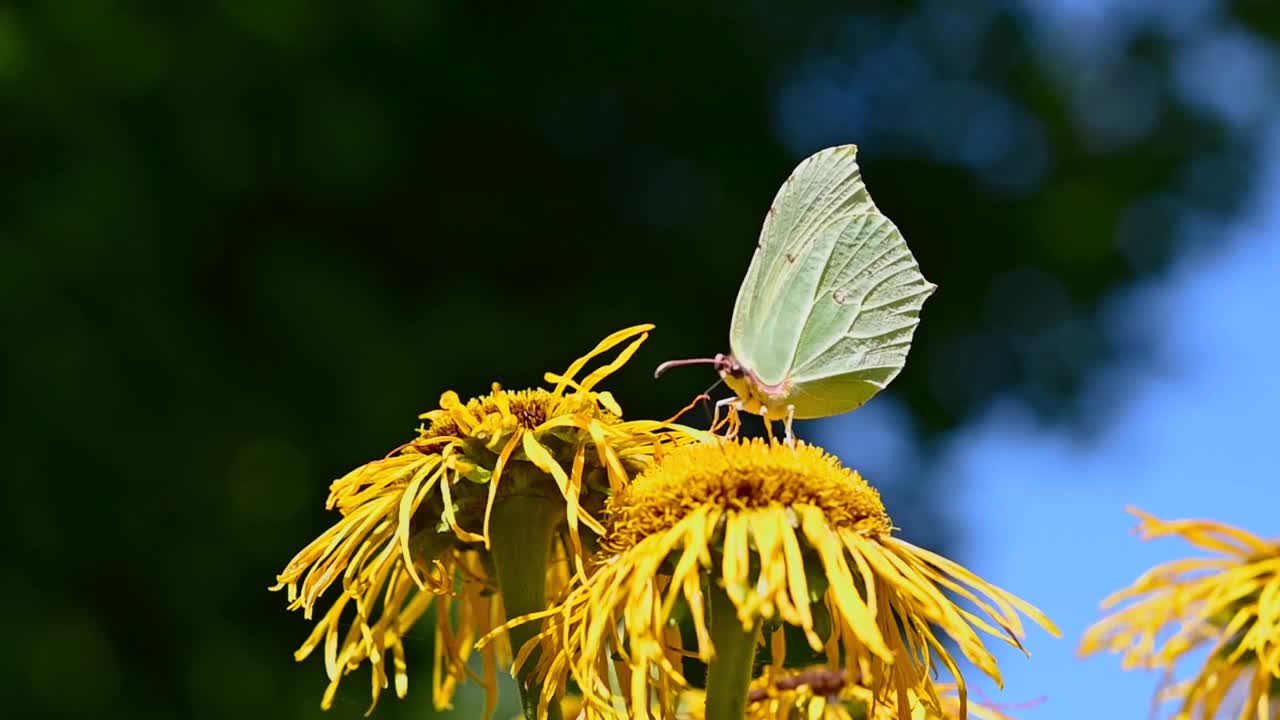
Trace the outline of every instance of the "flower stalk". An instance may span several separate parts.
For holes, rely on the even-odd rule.
[[[492,552],[498,582],[507,616],[513,618],[546,610],[546,580],[551,547],[557,530],[566,517],[564,503],[536,495],[514,495],[504,498],[494,505],[491,518]],[[530,677],[537,661],[537,657],[530,657],[515,673],[525,716],[531,720],[537,717],[536,712],[542,684]],[[522,623],[510,627],[508,631],[513,652],[518,652],[538,631],[535,623]],[[554,703],[548,709],[549,720],[559,720],[558,708]]]
[[[746,709],[755,651],[761,635],[761,623],[757,618],[749,628],[744,627],[737,608],[724,589],[713,581],[709,584],[709,630],[714,648],[714,655],[708,665],[706,689],[706,717],[733,720],[746,717]]]

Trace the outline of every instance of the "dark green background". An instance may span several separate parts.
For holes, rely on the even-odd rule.
[[[632,365],[608,383],[631,417],[666,416],[711,382],[711,373],[691,369],[654,383],[649,373],[660,360],[725,351],[730,310],[770,199],[796,161],[821,146],[855,141],[876,202],[899,224],[938,292],[928,305],[907,370],[893,387],[932,434],[965,421],[998,391],[1019,391],[1043,412],[1088,423],[1072,393],[1095,364],[1143,348],[1110,342],[1096,318],[1107,292],[1163,267],[1179,208],[1229,215],[1249,187],[1256,134],[1184,99],[1172,71],[1179,47],[1220,26],[1250,30],[1262,44],[1280,34],[1280,7],[1242,2],[1176,37],[1140,22],[1093,71],[1122,90],[1081,101],[1078,59],[1045,52],[1046,31],[1003,3],[976,2],[964,12],[908,3],[665,6],[582,3],[535,10],[394,0],[341,4],[228,0],[214,5],[90,0],[0,5],[0,291],[3,295],[6,509],[0,533],[9,557],[0,607],[7,629],[0,710],[6,717],[316,717],[325,677],[318,657],[298,666],[290,655],[309,627],[266,588],[289,557],[334,518],[322,510],[329,480],[401,443],[446,388],[474,396],[496,379],[513,388],[540,382],[613,330],[644,321],[659,327]],[[949,157],[982,131],[985,107],[1013,104],[1038,128],[1044,171],[1014,188]],[[930,514],[945,498],[918,484],[888,499],[896,521],[928,544],[944,547],[949,533]],[[423,717],[429,704],[429,632],[410,637],[410,700],[386,696],[377,717]],[[855,122],[847,107],[793,91],[816,66],[854,86],[883,87]],[[961,108],[889,60],[868,61],[889,38],[948,81],[979,89]],[[1127,118],[1129,96],[1155,93],[1151,121],[1117,138],[1090,125],[1099,117]],[[367,672],[348,678],[331,718],[359,716],[367,703]],[[788,116],[820,129],[789,136]]]

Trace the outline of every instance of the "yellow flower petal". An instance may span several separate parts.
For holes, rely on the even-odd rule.
[[[589,499],[593,507],[603,502],[603,491],[586,480],[607,475],[610,486],[619,490],[667,448],[704,441],[707,434],[653,421],[623,423],[617,399],[593,386],[628,360],[653,326],[643,325],[612,334],[555,379],[556,388],[507,391],[495,382],[489,395],[464,401],[452,390],[441,394],[438,408],[424,412],[417,438],[332,482],[326,506],[342,516],[287,564],[272,589],[287,591],[288,607],[311,619],[324,593],[335,584],[342,586],[296,654],[299,661],[322,646],[329,683],[321,702],[330,707],[340,679],[368,664],[373,702],[389,686],[400,696],[409,686],[402,639],[431,605],[436,604],[436,660],[432,669],[432,702],[438,707],[447,707],[458,684],[471,677],[485,686],[487,706],[495,707],[496,669],[512,662],[502,604],[489,601],[496,588],[485,556],[495,540],[494,508],[519,492],[563,497],[570,527],[566,549],[557,533],[551,549],[560,560],[547,571],[547,592],[557,596],[569,579],[568,566],[580,576],[586,573],[583,528],[599,534],[604,528],[582,505]],[[593,357],[630,340],[618,357],[579,381],[575,379]],[[480,652],[485,676],[476,678],[466,662],[473,650]],[[476,635],[493,636],[475,648]]]
[[[935,626],[958,640],[964,653],[999,682],[998,668],[973,629],[981,629],[1019,645],[1020,622],[1007,616],[1028,605],[954,564],[895,540],[877,492],[828,455],[807,445],[789,447],[758,442],[695,444],[673,449],[661,462],[608,501],[603,548],[587,578],[574,578],[558,611],[545,619],[538,681],[562,688],[574,680],[592,717],[638,717],[669,706],[668,688],[685,684],[674,658],[691,655],[709,662],[714,656],[705,616],[704,584],[722,585],[745,628],[773,615],[802,629],[810,645],[867,682],[867,698],[890,702],[895,717],[911,719],[913,708],[927,708],[933,718],[940,707],[931,677],[938,664],[956,676],[957,707],[968,711],[959,667],[934,632]],[[825,647],[816,629],[809,576],[822,575],[826,586],[819,599],[833,626]],[[692,615],[694,645],[687,647],[671,626],[681,605]],[[819,696],[804,709],[819,716],[843,712],[843,706]],[[955,588],[972,601],[981,615],[956,606],[942,591]],[[768,638],[773,658],[785,658],[785,635],[779,630]],[[625,698],[625,711],[611,708],[614,697]],[[788,717],[786,708],[770,706],[778,717]]]
[[[1239,720],[1278,720],[1271,708],[1270,691],[1280,679],[1280,579],[1280,545],[1220,523],[1200,520],[1163,521],[1133,508],[1128,509],[1142,520],[1139,527],[1143,539],[1178,535],[1194,545],[1218,553],[1218,557],[1183,559],[1165,563],[1142,574],[1132,586],[1107,597],[1104,607],[1117,608],[1086,631],[1079,649],[1083,656],[1103,650],[1122,653],[1123,668],[1164,668],[1171,675],[1177,664],[1195,649],[1209,645],[1209,651],[1196,674],[1187,681],[1174,683],[1157,695],[1158,702],[1177,702],[1179,718],[1214,718],[1228,703]],[[1242,704],[1227,700],[1238,688],[1247,698]]]

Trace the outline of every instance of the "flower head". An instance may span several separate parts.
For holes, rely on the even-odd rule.
[[[323,642],[326,668],[331,682],[321,705],[328,708],[341,678],[368,660],[373,672],[373,702],[388,685],[386,662],[392,662],[397,696],[408,691],[402,637],[434,601],[438,603],[433,697],[437,707],[448,706],[455,685],[465,674],[476,636],[503,625],[512,600],[498,595],[492,561],[494,512],[507,498],[536,498],[555,508],[549,528],[562,518],[563,529],[541,551],[561,554],[547,569],[547,586],[553,593],[568,584],[571,564],[581,572],[584,556],[582,528],[598,534],[604,528],[596,518],[607,494],[619,489],[667,448],[695,441],[700,435],[680,426],[654,421],[623,421],[622,410],[609,392],[596,391],[597,384],[628,361],[653,326],[644,325],[613,333],[562,373],[545,375],[552,387],[511,392],[494,385],[492,393],[464,402],[452,391],[443,394],[439,408],[423,414],[418,436],[382,459],[365,464],[332,483],[327,507],[342,514],[336,523],[298,553],[279,576],[274,591],[287,587],[290,609],[301,609],[309,620],[326,589],[340,582],[341,591],[296,655],[301,661]],[[485,683],[493,707],[496,666],[510,660],[503,643],[484,646]],[[630,340],[613,361],[579,376],[594,357]]]
[[[1128,510],[1142,520],[1139,527],[1143,540],[1175,534],[1214,554],[1210,557],[1190,558],[1164,563],[1144,573],[1133,585],[1105,599],[1104,609],[1128,602],[1086,631],[1080,650],[1085,655],[1103,650],[1122,653],[1124,668],[1163,669],[1171,678],[1177,663],[1198,650],[1209,650],[1203,665],[1194,677],[1166,688],[1157,699],[1179,703],[1176,718],[1214,718],[1233,695],[1241,703],[1235,717],[1268,720],[1280,718],[1280,577],[1280,544],[1220,523],[1201,520],[1164,521],[1132,508]]]
[[[999,670],[975,628],[1019,646],[1023,630],[1018,611],[1056,632],[1040,612],[947,559],[896,538],[877,491],[821,449],[801,444],[794,447],[757,440],[694,445],[674,451],[609,501],[602,549],[589,580],[574,579],[563,603],[546,620],[541,636],[545,651],[539,672],[545,677],[544,706],[571,676],[580,688],[589,717],[674,717],[671,698],[687,684],[679,668],[684,655],[710,662],[717,653],[707,619],[708,596],[726,595],[743,629],[764,626],[771,667],[782,668],[787,652],[784,624],[798,629],[810,650],[825,657],[828,666],[844,668],[844,684],[865,689],[878,703],[892,697],[899,718],[911,718],[911,696],[937,711],[941,703],[929,676],[942,664],[957,679],[960,713],[967,710],[962,676],[938,632],[951,637],[968,659],[999,682]],[[687,649],[676,623],[687,616],[693,641]],[[613,701],[613,676],[622,684],[625,708]],[[947,590],[969,601],[983,616],[956,605]]]
[[[747,720],[897,720],[899,709],[892,691],[887,699],[877,698],[872,690],[862,685],[849,682],[845,672],[824,667],[817,667],[798,670],[770,669],[751,683],[746,714]],[[907,689],[907,700],[912,720],[951,720],[962,717],[957,685],[940,683],[935,687],[940,708],[936,708],[923,701],[916,689]],[[678,720],[705,720],[705,693],[700,690],[688,690],[683,693],[677,715]],[[974,720],[1010,720],[1001,710],[988,704],[969,704],[967,718]]]

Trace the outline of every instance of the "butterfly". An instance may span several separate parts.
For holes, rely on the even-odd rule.
[[[737,396],[717,402],[717,411],[725,404],[763,416],[766,421],[784,421],[786,442],[793,443],[792,420],[833,416],[856,409],[889,384],[903,368],[924,302],[937,288],[923,276],[899,229],[875,207],[860,176],[854,144],[823,149],[800,162],[779,190],[765,218],[759,241],[737,298],[730,327],[730,355],[669,361],[658,366],[655,377],[676,366],[700,363],[712,364]]]

